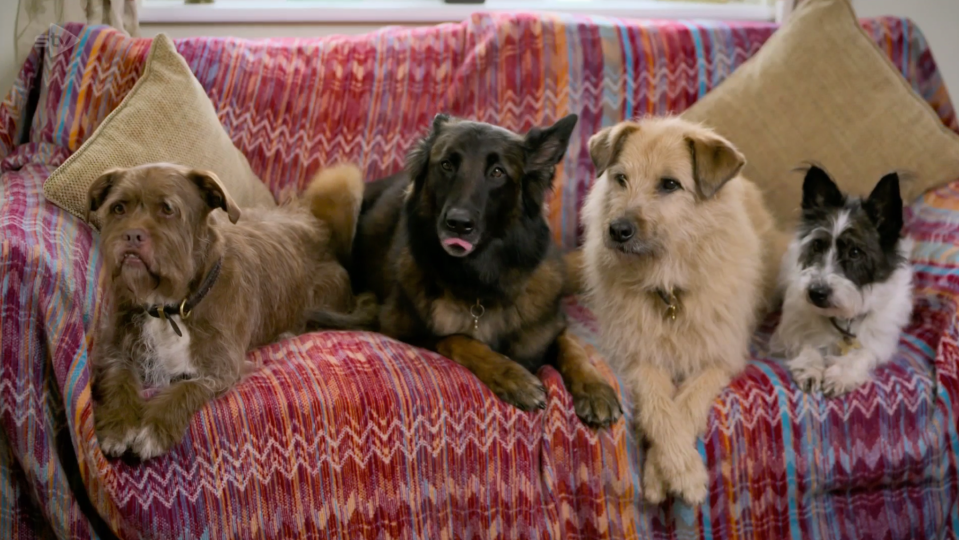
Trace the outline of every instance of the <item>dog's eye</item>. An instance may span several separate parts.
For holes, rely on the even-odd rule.
[[[681,189],[681,184],[677,180],[670,178],[662,178],[660,184],[660,190],[666,193],[670,193],[675,191]]]
[[[491,172],[491,176],[494,178],[500,178],[504,176],[505,175],[505,171],[503,168],[499,167],[495,167]]]
[[[859,259],[862,255],[862,251],[859,248],[853,247],[848,251],[848,257],[853,260]]]
[[[111,210],[115,215],[123,215],[125,212],[125,207],[124,203],[118,203],[114,204]]]
[[[163,202],[161,205],[161,210],[164,215],[168,216],[172,216],[174,213],[174,208],[167,202]]]
[[[453,171],[453,167],[452,163],[448,160],[443,160],[440,164],[442,169],[447,172],[451,172]]]
[[[825,251],[827,245],[825,240],[821,239],[815,239],[812,244],[812,248],[816,253]]]
[[[621,173],[617,173],[614,177],[615,180],[620,186],[625,188],[627,185],[627,178],[625,174]]]

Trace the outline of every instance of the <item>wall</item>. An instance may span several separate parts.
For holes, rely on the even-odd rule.
[[[955,0],[854,0],[853,4],[860,17],[869,17],[883,15],[891,15],[909,17],[917,24],[929,42],[939,69],[943,76],[953,101],[958,104],[959,96],[959,1]]]

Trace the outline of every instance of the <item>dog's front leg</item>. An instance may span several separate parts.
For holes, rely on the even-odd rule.
[[[650,444],[644,471],[644,496],[655,505],[665,500],[667,487],[693,505],[701,504],[707,495],[708,477],[704,464],[695,447],[695,434],[693,427],[674,401],[676,389],[668,372],[658,367],[642,364],[633,378],[638,384],[636,389],[637,417],[639,425]]]
[[[574,335],[567,328],[557,338],[558,351],[557,366],[566,387],[572,395],[574,408],[579,418],[588,425],[601,428],[612,424],[622,416],[622,408],[617,394],[591,362],[587,353]]]
[[[94,417],[95,429],[100,447],[104,454],[111,456],[121,456],[130,446],[136,437],[143,413],[143,400],[140,393],[141,389],[140,381],[131,364],[120,358],[98,360],[94,370],[94,388],[96,397],[94,409]]]
[[[850,352],[845,355],[836,357],[828,357],[825,362],[829,365],[824,370],[822,385],[824,395],[831,398],[843,395],[865,384],[870,380],[872,370],[878,363],[876,355],[871,350],[860,348]]]
[[[697,435],[704,435],[708,422],[708,417],[715,399],[730,382],[730,377],[725,370],[715,367],[710,367],[684,382],[680,388],[676,400],[677,405]]]
[[[801,389],[805,392],[813,392],[818,390],[822,384],[825,370],[825,361],[818,349],[808,345],[804,345],[798,355],[785,363],[794,380]]]
[[[538,378],[521,365],[489,348],[486,344],[465,335],[453,335],[440,339],[435,345],[435,350],[444,356],[460,364],[470,371],[502,400],[524,411],[535,409],[544,409],[546,405],[546,394],[544,386]]]
[[[144,412],[142,426],[132,446],[133,451],[143,460],[149,459],[164,454],[181,441],[193,417],[216,393],[207,380],[193,379],[175,383],[163,389],[147,402]]]

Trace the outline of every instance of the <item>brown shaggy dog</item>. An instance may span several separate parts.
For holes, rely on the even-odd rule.
[[[372,291],[384,306],[370,321],[315,312],[313,320],[319,328],[374,328],[389,336],[436,351],[466,367],[504,401],[524,410],[546,407],[546,391],[535,373],[543,364],[552,363],[561,373],[580,419],[592,426],[608,426],[622,415],[617,394],[593,365],[581,344],[568,332],[560,303],[567,275],[562,256],[553,243],[542,208],[578,117],[571,115],[546,128],[534,128],[523,136],[493,125],[437,115],[430,133],[411,151],[405,172],[367,185],[354,248],[353,280],[358,291]]]
[[[730,143],[708,129],[673,117],[622,123],[597,133],[590,141],[590,151],[599,176],[588,197],[584,212],[586,231],[582,267],[591,305],[600,324],[605,351],[635,399],[638,425],[650,445],[644,470],[644,496],[653,503],[663,501],[668,490],[696,505],[707,495],[707,472],[694,444],[697,436],[705,430],[710,409],[719,392],[747,365],[749,339],[760,314],[774,301],[777,269],[789,237],[776,229],[756,186],[739,175],[745,159]]]
[[[211,399],[234,386],[246,369],[246,351],[277,340],[282,334],[304,331],[306,310],[317,306],[344,311],[352,308],[353,300],[348,274],[335,254],[351,243],[362,194],[361,173],[350,165],[321,173],[310,186],[307,199],[273,209],[245,209],[241,212],[213,174],[166,163],[105,172],[89,189],[90,212],[97,212],[102,226],[100,241],[107,272],[107,286],[112,308],[96,334],[92,356],[96,430],[101,448],[107,455],[120,455],[129,450],[144,460],[163,454],[181,440],[195,412]],[[347,201],[346,209],[312,215],[309,208],[327,208],[326,200]],[[161,388],[155,396],[145,401],[140,391],[142,385]]]

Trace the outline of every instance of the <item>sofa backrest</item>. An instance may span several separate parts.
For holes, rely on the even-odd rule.
[[[576,112],[581,117],[556,180],[549,215],[556,239],[566,247],[574,246],[579,235],[578,213],[594,174],[587,147],[588,137],[601,128],[634,116],[681,113],[755,53],[777,27],[771,24],[710,22],[626,21],[595,17],[519,14],[477,14],[462,23],[423,28],[388,28],[363,36],[339,36],[311,39],[246,40],[230,38],[194,38],[177,40],[177,47],[207,92],[232,140],[247,156],[254,170],[278,197],[302,188],[316,169],[344,161],[359,163],[371,180],[400,169],[407,151],[439,111],[489,122],[521,132]],[[43,93],[32,124],[30,139],[75,151],[132,87],[142,71],[150,40],[129,38],[110,28],[69,25],[65,30],[77,39],[48,41],[43,52]],[[955,115],[923,35],[906,19],[885,18],[863,21],[864,27],[921,95],[938,111],[945,124],[956,127]]]

